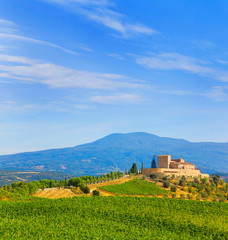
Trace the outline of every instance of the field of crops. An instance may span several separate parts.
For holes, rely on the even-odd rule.
[[[158,195],[162,195],[165,193],[167,193],[167,191],[162,189],[154,183],[139,179],[134,179],[134,180],[121,184],[118,185],[104,186],[98,188],[117,194],[124,195],[154,195],[154,194]]]
[[[216,240],[223,239],[228,239],[228,203],[220,203],[193,201],[170,199],[130,197],[118,197],[79,197],[60,199],[37,199],[33,201],[22,202],[0,201],[0,233],[1,239],[119,239],[183,239],[212,239]]]

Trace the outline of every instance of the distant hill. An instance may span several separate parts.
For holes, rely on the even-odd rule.
[[[42,179],[46,179],[49,180],[51,179],[59,181],[65,179],[65,177],[69,178],[73,176],[73,175],[62,172],[58,172],[50,171],[46,172],[46,171],[41,172],[33,171],[29,171],[23,172],[25,171],[4,170],[1,170],[0,173],[0,186],[7,185],[18,181],[29,182],[37,180],[38,181]]]
[[[0,169],[31,171],[58,171],[70,173],[75,175],[94,174],[99,174],[111,171],[115,171],[129,169],[134,161],[140,168],[143,161],[145,168],[150,166],[153,155],[170,154],[174,158],[183,158],[187,161],[194,163],[203,172],[207,173],[224,172],[228,172],[228,143],[218,143],[206,142],[194,143],[181,139],[176,139],[158,136],[151,134],[139,132],[140,133],[134,133],[122,134],[118,133],[112,134],[91,143],[68,148],[46,150],[44,151],[29,152],[9,155],[4,155],[0,156]]]

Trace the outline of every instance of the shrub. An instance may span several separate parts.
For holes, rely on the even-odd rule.
[[[172,193],[172,198],[175,199],[177,198],[175,192],[173,195]]]
[[[196,197],[196,201],[197,199],[199,202],[200,198],[200,195],[197,195]]]
[[[187,177],[183,176],[180,178],[185,181],[187,179],[185,178]]]
[[[177,188],[177,186],[173,185],[171,187],[171,191],[174,192],[176,192]]]
[[[97,190],[95,190],[92,192],[93,196],[99,196],[100,194],[101,193]]]
[[[168,180],[168,177],[167,176],[163,176],[162,179],[163,181]]]
[[[202,184],[206,184],[208,180],[206,177],[204,178],[202,178],[201,181]]]
[[[147,178],[144,174],[142,177],[142,180],[146,180]]]
[[[167,180],[163,181],[163,187],[165,188],[169,188],[170,184],[171,183]]]
[[[90,193],[90,190],[88,186],[81,186],[80,188],[82,192],[84,192],[86,194]]]
[[[182,194],[180,195],[180,199],[185,200],[185,196],[186,195]]]
[[[157,177],[157,175],[153,173],[154,174],[150,174],[150,179],[156,179]]]
[[[179,181],[179,185],[184,187],[185,185],[185,181],[186,180],[182,179]]]
[[[196,194],[196,190],[194,189],[192,189],[192,194],[195,195]]]
[[[187,198],[190,200],[194,199],[193,198],[191,194],[187,194]]]

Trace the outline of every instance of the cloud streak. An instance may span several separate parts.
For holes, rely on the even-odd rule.
[[[101,103],[106,104],[121,104],[121,105],[125,103],[126,104],[133,103],[131,104],[140,103],[145,100],[139,95],[133,94],[117,94],[115,95],[111,95],[105,96],[99,95],[91,97],[90,100],[93,102]]]
[[[169,70],[180,70],[185,71],[202,76],[207,77],[213,78],[223,82],[228,82],[228,72],[210,67],[206,66],[210,63],[204,61],[193,58],[179,54],[175,53],[162,53],[164,54],[160,54],[147,57],[147,56],[138,57],[136,60],[138,64],[150,69],[154,69],[166,71]]]
[[[67,49],[59,45],[45,41],[39,40],[36,39],[23,36],[14,34],[2,33],[0,33],[0,37],[2,38],[13,39],[24,41],[30,42],[33,43],[45,45],[51,47],[56,48],[67,53],[75,55],[78,55],[78,53],[74,51]]]
[[[53,64],[22,57],[6,55],[0,55],[0,75],[1,78],[5,78],[19,80],[25,82],[31,82],[43,84],[47,85],[51,87],[62,88],[66,88],[73,87],[77,88],[98,89],[107,89],[130,88],[139,88],[143,87],[143,84],[134,83],[129,79],[125,76],[118,74],[103,73],[99,73],[84,71],[76,70]]]
[[[43,0],[44,2],[48,2],[57,4],[65,8],[78,14],[83,15],[87,18],[119,33],[125,38],[129,38],[138,35],[148,35],[157,34],[158,32],[151,28],[139,23],[132,23],[125,15],[113,10],[115,6],[111,1],[107,0],[73,0],[75,1],[69,0]]]

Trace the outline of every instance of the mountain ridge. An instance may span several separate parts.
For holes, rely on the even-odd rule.
[[[145,167],[149,167],[154,154],[158,155],[163,154],[169,154],[174,158],[182,158],[195,164],[204,172],[210,173],[216,171],[228,172],[228,143],[204,142],[191,142],[184,139],[178,139],[166,137],[160,137],[156,135],[144,132],[137,132],[133,133],[114,133],[92,142],[79,145],[73,147],[59,148],[28,152],[4,155],[0,155],[0,169],[34,170],[45,171],[62,171],[78,175],[89,174],[99,174],[111,171],[123,170],[130,167],[134,161],[140,168],[142,161]]]

